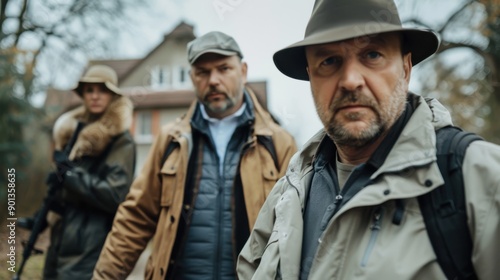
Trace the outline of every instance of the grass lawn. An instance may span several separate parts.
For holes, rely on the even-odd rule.
[[[16,274],[8,270],[10,266],[8,262],[9,258],[8,254],[10,250],[10,246],[15,246],[16,251],[15,258],[15,265],[16,263],[15,272],[18,269],[22,261],[23,247],[21,244],[22,241],[27,241],[29,236],[29,231],[20,228],[16,228],[16,234],[14,238],[16,244],[8,244],[9,231],[6,220],[0,224],[1,229],[0,234],[0,246],[1,250],[0,259],[0,279],[10,280]],[[45,254],[37,254],[30,257],[24,267],[21,280],[41,280],[42,278]],[[35,247],[42,249],[48,247],[48,233],[46,230],[39,238]]]

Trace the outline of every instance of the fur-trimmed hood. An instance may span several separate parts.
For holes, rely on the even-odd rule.
[[[114,99],[100,118],[86,125],[79,134],[77,139],[69,155],[69,160],[74,160],[86,156],[96,156],[101,154],[107,146],[113,137],[121,133],[130,128],[132,122],[133,112],[133,105],[129,98],[123,96],[119,96]],[[61,115],[54,124],[53,133],[54,146],[55,150],[62,150],[69,141],[75,130],[79,121],[84,121],[87,112],[83,105]]]

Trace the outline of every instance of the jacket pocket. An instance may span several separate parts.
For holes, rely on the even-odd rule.
[[[365,267],[367,264],[375,246],[377,238],[380,232],[383,215],[383,210],[380,206],[379,208],[376,208],[373,214],[372,223],[370,227],[371,232],[367,247],[366,248],[361,261],[361,267]]]
[[[180,149],[175,149],[166,160],[162,167],[160,172],[161,174],[162,185],[161,189],[161,193],[160,206],[165,207],[170,206],[172,203],[176,187],[177,179],[178,172],[180,164]]]
[[[265,195],[266,199],[269,194],[279,178],[278,176],[279,176],[278,172],[274,166],[269,164],[265,164],[262,168],[262,174],[264,187]]]
[[[280,259],[279,252],[279,235],[278,231],[274,230],[271,234],[270,238],[263,251],[260,262],[261,263],[266,265],[259,266],[258,270],[252,279],[277,279],[277,272],[279,269],[279,263]]]

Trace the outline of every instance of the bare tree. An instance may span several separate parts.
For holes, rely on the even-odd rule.
[[[36,93],[45,91],[48,86],[67,85],[76,79],[85,65],[88,56],[97,56],[111,53],[119,48],[120,37],[128,33],[139,34],[139,20],[147,18],[153,7],[149,6],[150,1],[141,0],[1,0],[0,9],[0,132],[0,169],[16,168],[18,180],[27,179],[18,185],[18,195],[24,194],[28,189],[32,190],[35,183],[38,190],[43,184],[44,169],[28,167],[37,156],[33,157],[33,152],[47,152],[47,141],[39,139],[44,136],[33,131],[39,126],[39,121],[43,115],[43,110],[35,108],[30,101]],[[0,200],[4,203],[6,194],[5,188],[0,188]],[[0,176],[0,184],[6,185],[5,171]],[[44,170],[49,165],[45,161]],[[44,157],[48,161],[49,155]]]
[[[145,0],[115,0],[111,1],[89,0],[2,0],[2,8],[0,12],[0,45],[1,49],[17,49],[30,52],[31,69],[27,69],[25,74],[31,74],[43,78],[42,84],[58,83],[56,79],[63,74],[74,72],[74,65],[80,66],[76,72],[80,72],[81,66],[88,55],[97,55],[116,50],[120,41],[120,36],[128,32],[134,32],[139,33],[136,27],[140,18],[146,18],[148,13],[152,9]],[[39,73],[28,73],[32,70]],[[43,65],[38,66],[43,60]]]
[[[421,66],[419,70],[422,94],[439,97],[451,110],[456,123],[468,130],[475,131],[491,141],[500,143],[500,78],[500,0],[465,0],[425,1],[420,0],[400,1],[400,8],[405,11],[409,11],[403,18],[404,23],[432,29],[439,33],[442,41],[436,55]]]

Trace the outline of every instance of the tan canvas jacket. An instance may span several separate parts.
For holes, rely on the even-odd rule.
[[[333,216],[319,240],[316,256],[308,262],[310,269],[309,279],[347,279],[351,280],[376,279],[447,279],[438,263],[427,233],[417,197],[433,190],[442,184],[443,180],[436,162],[435,129],[451,124],[449,113],[435,100],[426,103],[420,96],[419,105],[397,140],[384,163],[372,176],[374,183],[361,190]],[[322,130],[292,158],[285,178],[280,179],[263,206],[249,238],[238,259],[237,270],[239,279],[298,279],[300,274],[303,227],[302,213],[304,202],[312,177],[312,158],[321,140],[326,135]],[[472,261],[479,279],[494,280],[500,275],[498,261],[500,254],[500,147],[485,141],[476,141],[469,146],[463,164],[463,169],[468,223],[473,241]],[[401,224],[397,225],[392,222],[395,211],[395,202],[398,198],[405,201],[405,211]]]
[[[165,126],[151,148],[149,155],[141,172],[134,182],[126,199],[119,208],[112,228],[95,269],[93,279],[125,279],[133,268],[135,263],[149,240],[154,234],[153,245],[153,251],[146,268],[146,279],[164,279],[172,252],[182,208],[185,182],[189,156],[192,143],[190,121],[198,103],[194,101],[185,117]],[[252,229],[261,206],[277,180],[285,174],[289,159],[296,151],[296,146],[292,136],[274,122],[268,112],[262,109],[254,95],[250,93],[255,109],[255,122],[249,148],[240,160],[240,172],[249,224]],[[279,168],[277,169],[269,152],[256,141],[258,135],[271,136],[276,150]],[[180,146],[174,150],[163,164],[161,161],[166,149],[170,142],[177,142]]]

